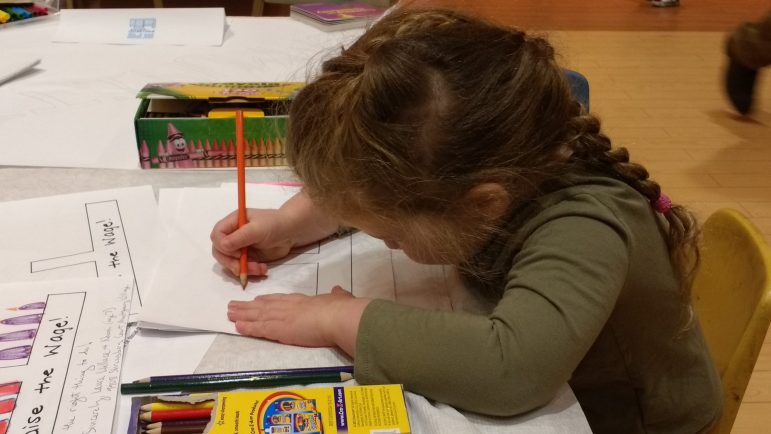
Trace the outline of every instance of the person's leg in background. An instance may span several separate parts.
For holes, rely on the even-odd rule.
[[[734,30],[728,38],[726,50],[729,60],[729,64],[726,72],[725,81],[726,91],[731,102],[736,110],[743,115],[748,114],[752,108],[757,78],[758,70],[771,64],[771,11],[764,18],[757,22],[745,23]]]
[[[659,7],[674,7],[679,6],[679,0],[651,0],[651,2],[652,6]]]

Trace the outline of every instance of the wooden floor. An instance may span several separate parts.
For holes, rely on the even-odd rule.
[[[732,207],[744,212],[771,240],[771,68],[766,72],[757,94],[757,111],[751,120],[739,118],[732,111],[724,95],[722,81],[725,58],[722,50],[726,33],[742,20],[759,19],[771,6],[771,2],[747,0],[681,0],[681,8],[654,9],[644,0],[526,0],[471,1],[429,0],[417,2],[458,6],[518,27],[546,32],[561,54],[564,64],[585,74],[590,82],[591,109],[602,119],[606,131],[616,144],[628,147],[633,158],[645,164],[672,199],[690,206],[702,218],[719,207]],[[738,434],[771,433],[771,334],[767,336],[732,432]]]

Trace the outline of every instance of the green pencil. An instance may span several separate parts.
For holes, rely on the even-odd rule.
[[[339,382],[350,380],[354,377],[349,372],[325,372],[321,373],[298,375],[266,375],[241,378],[227,378],[195,380],[140,383],[125,383],[121,385],[121,393],[125,395],[132,394],[149,394],[165,392],[203,392],[229,390],[241,388],[256,388],[295,385],[302,385],[316,383]]]

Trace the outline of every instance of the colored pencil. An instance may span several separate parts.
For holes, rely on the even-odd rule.
[[[192,409],[188,410],[168,410],[141,412],[140,417],[140,421],[150,422],[154,422],[176,420],[201,419],[207,417],[211,417],[212,409]]]
[[[181,427],[157,428],[149,429],[144,432],[144,434],[203,434],[205,428],[205,424],[201,426]]]
[[[273,375],[282,375],[286,376],[293,375],[302,375],[328,373],[340,373],[342,372],[353,373],[353,366],[346,366],[322,367],[266,370],[242,371],[214,373],[208,373],[177,375],[155,376],[145,378],[135,381],[135,383],[157,383],[167,381],[177,382],[180,381],[203,381],[211,379],[232,378],[243,378]]]
[[[244,119],[242,110],[237,110],[235,118],[236,132],[237,173],[238,187],[238,227],[240,228],[247,223],[246,216],[245,185],[245,155],[244,132]],[[242,247],[240,254],[240,269],[239,274],[242,289],[245,289],[248,279],[247,265],[248,267],[248,247]]]
[[[145,429],[150,429],[159,428],[166,427],[164,428],[177,427],[191,427],[206,426],[211,419],[210,415],[209,417],[202,419],[173,420],[150,423],[145,426]]]
[[[244,388],[255,388],[335,382],[342,382],[354,378],[350,373],[342,372],[335,373],[323,373],[299,375],[272,375],[237,378],[229,378],[211,379],[200,381],[166,381],[155,383],[125,383],[121,385],[121,394],[148,394],[166,392],[199,392],[228,390]]]
[[[155,411],[174,410],[197,409],[212,409],[215,401],[211,400],[193,404],[192,403],[174,402],[156,402],[145,404],[140,407],[140,410],[145,411]]]

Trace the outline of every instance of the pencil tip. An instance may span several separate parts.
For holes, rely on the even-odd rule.
[[[242,288],[243,289],[245,289],[248,281],[248,277],[247,274],[243,273],[241,273],[240,276],[240,280]]]

